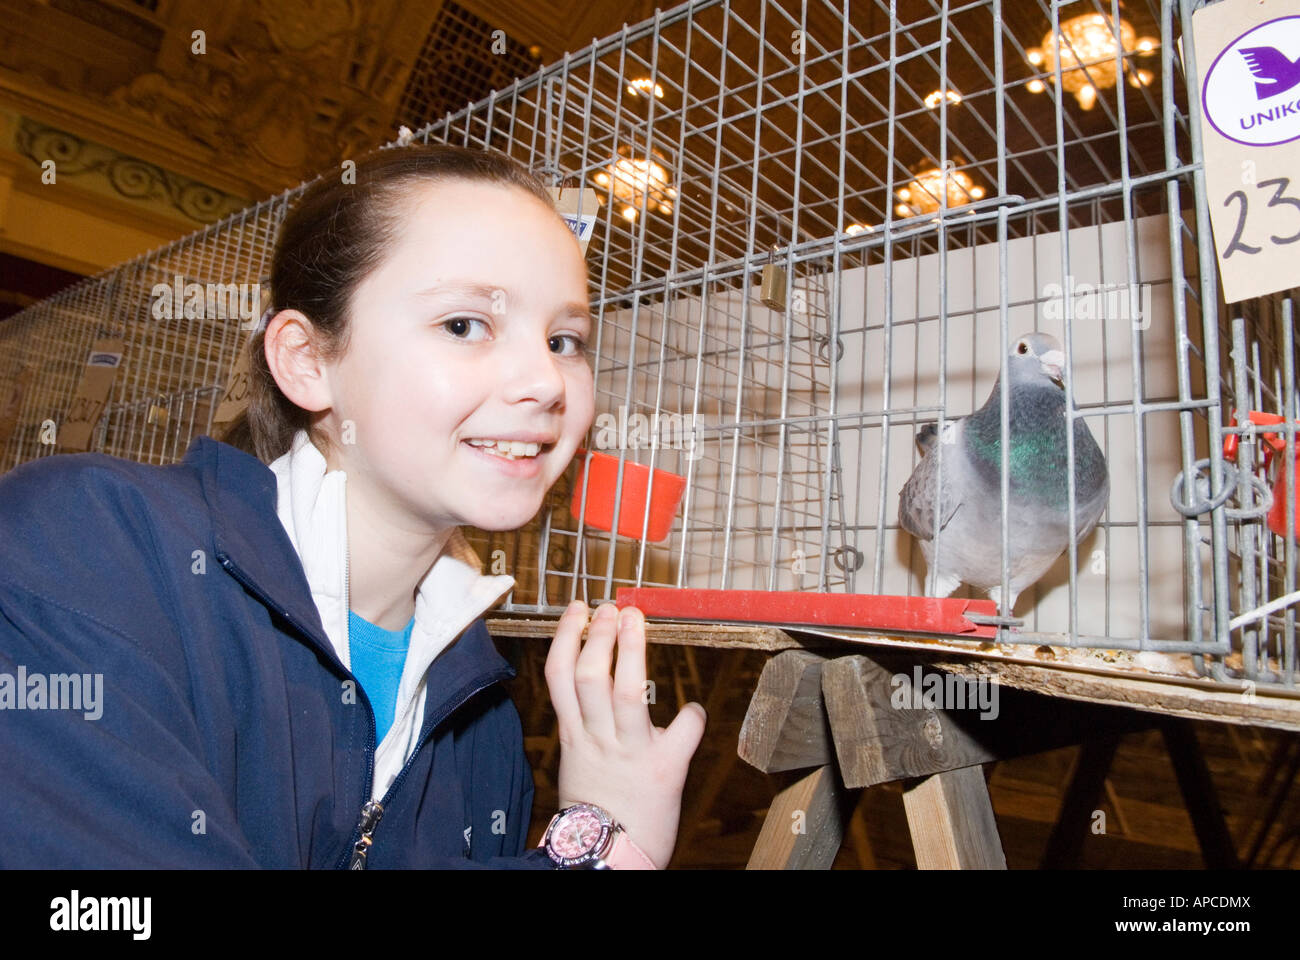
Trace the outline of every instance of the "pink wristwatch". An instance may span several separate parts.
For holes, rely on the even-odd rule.
[[[585,803],[576,803],[562,810],[552,818],[540,844],[558,869],[656,869],[655,864],[630,838],[623,827],[598,805]]]

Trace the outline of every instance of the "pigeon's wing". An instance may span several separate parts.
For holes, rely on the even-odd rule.
[[[938,458],[932,449],[920,461],[899,494],[899,522],[904,529],[919,539],[928,540],[933,538],[936,511],[938,515],[940,529],[946,526],[961,502],[953,476],[960,464],[956,445],[946,445],[941,479]]]
[[[1076,545],[1084,540],[1092,531],[1097,524],[1107,504],[1109,497],[1109,481],[1103,461],[1103,474],[1100,480],[1100,486],[1085,500],[1079,500],[1076,505]]]
[[[1277,81],[1285,74],[1292,65],[1286,57],[1273,47],[1262,46],[1258,47],[1242,48],[1239,51],[1253,75],[1261,79]]]
[[[1109,484],[1108,467],[1104,456],[1091,432],[1082,421],[1076,421],[1075,447],[1076,459],[1076,545],[1088,536],[1096,525],[1105,509],[1109,498]]]

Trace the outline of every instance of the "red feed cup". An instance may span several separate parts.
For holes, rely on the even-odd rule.
[[[619,460],[617,456],[579,449],[577,453],[579,465],[570,510],[575,518],[579,517],[582,503],[583,481],[586,470],[590,469],[585,515],[582,519],[586,526],[606,531],[612,530]],[[686,478],[667,471],[655,469],[646,537],[649,542],[661,542],[668,537],[685,489]],[[645,516],[647,491],[650,485],[650,469],[629,459],[624,463],[622,492],[617,529],[618,535],[640,539]]]
[[[1273,491],[1273,505],[1267,517],[1268,528],[1274,533],[1282,537],[1287,536],[1287,525],[1286,520],[1288,496],[1287,483],[1287,472],[1280,456],[1275,466],[1277,474]],[[1295,536],[1300,540],[1300,496],[1297,495],[1295,509]],[[1300,454],[1297,454],[1297,477],[1300,478]],[[1296,484],[1300,488],[1300,481]]]

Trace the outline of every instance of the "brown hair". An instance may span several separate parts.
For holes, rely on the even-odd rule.
[[[310,318],[317,355],[328,361],[340,357],[347,348],[351,301],[358,286],[380,264],[400,225],[402,203],[415,183],[462,180],[500,184],[522,189],[554,210],[554,201],[543,182],[503,152],[437,144],[384,148],[357,160],[353,184],[331,175],[314,181],[303,193],[281,225],[273,257],[270,281],[274,310],[295,309]],[[298,430],[307,429],[319,447],[329,442],[313,425],[313,414],[284,397],[265,359],[264,330],[258,330],[250,340],[249,405],[218,438],[269,463],[288,451]]]

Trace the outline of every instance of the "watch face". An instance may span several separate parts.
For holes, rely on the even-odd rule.
[[[575,860],[597,849],[605,833],[605,826],[600,818],[590,810],[580,809],[566,814],[557,824],[551,838],[551,844],[556,853],[568,860]]]

